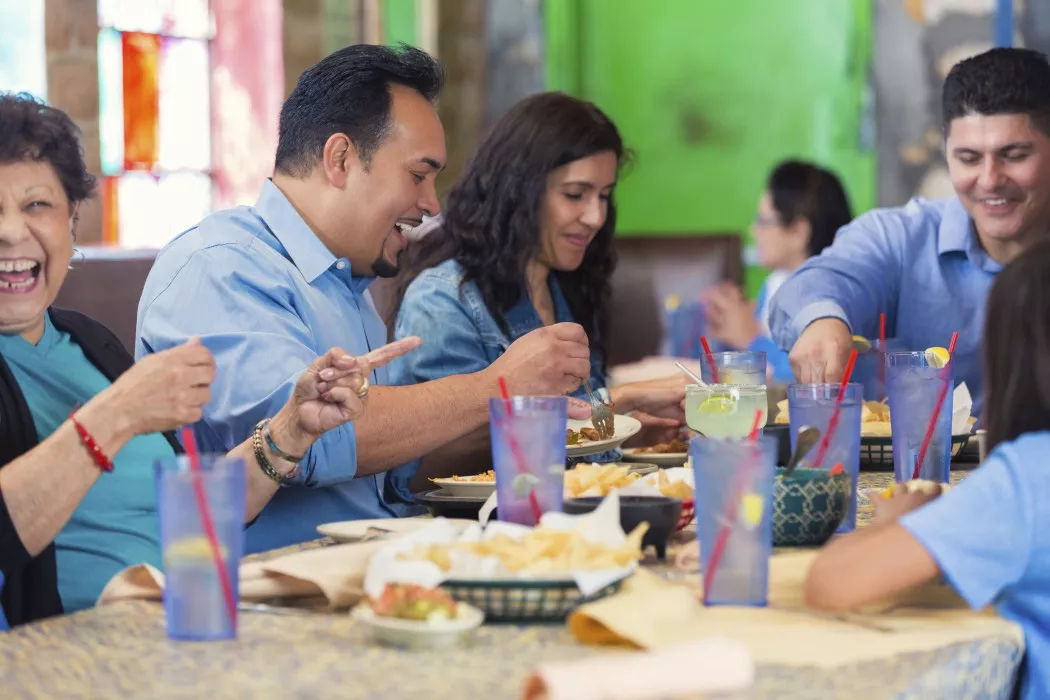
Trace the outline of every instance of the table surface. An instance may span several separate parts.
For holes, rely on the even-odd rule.
[[[541,662],[576,658],[607,652],[577,644],[562,625],[484,625],[465,647],[431,652],[409,652],[378,646],[369,640],[366,629],[345,614],[297,613],[241,613],[239,639],[230,642],[178,643],[166,640],[162,607],[154,603],[135,601],[115,604],[18,628],[0,636],[0,683],[4,698],[243,698],[267,695],[285,698],[518,698],[527,674]],[[1023,653],[1013,637],[989,637],[964,644],[831,670],[761,665],[754,688],[732,698],[909,697],[1008,697]],[[861,478],[861,489],[887,486],[893,475],[864,473]],[[861,494],[860,522],[870,519],[870,508]],[[320,540],[304,546],[322,546],[327,542]]]

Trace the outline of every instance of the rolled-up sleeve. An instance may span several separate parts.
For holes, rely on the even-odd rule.
[[[770,321],[771,335],[779,347],[788,352],[805,328],[815,321],[824,318],[838,318],[847,324],[853,332],[870,336],[876,329],[879,312],[892,313],[896,306],[903,257],[906,253],[906,233],[900,220],[888,212],[871,212],[860,217],[839,231],[833,244],[820,255],[810,259],[783,283],[771,300]]]
[[[295,309],[293,289],[281,281],[288,273],[276,268],[268,272],[241,246],[208,247],[194,252],[169,281],[149,280],[140,305],[136,349],[136,357],[174,347],[195,336],[213,353],[217,369],[210,402],[205,406],[203,420],[194,429],[203,449],[225,452],[248,438],[258,420],[273,416],[287,402],[302,371],[317,358],[310,329]],[[356,473],[356,439],[352,421],[324,434],[309,450],[292,485],[324,487],[352,480]]]

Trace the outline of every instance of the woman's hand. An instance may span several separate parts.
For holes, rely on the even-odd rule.
[[[289,400],[271,421],[270,430],[274,440],[283,451],[298,455],[305,454],[309,447],[326,432],[360,417],[367,407],[368,378],[373,370],[384,365],[418,347],[422,341],[417,337],[409,337],[381,347],[361,357],[353,357],[340,348],[333,348],[313,362],[301,375]]]
[[[215,364],[210,352],[196,337],[182,345],[147,356],[133,366],[97,397],[105,404],[107,418],[116,424],[127,440],[136,435],[173,430],[181,426],[195,423],[201,419],[203,406],[210,400],[210,386],[215,376]]]
[[[709,334],[731,347],[737,349],[745,349],[762,333],[755,317],[755,304],[746,300],[740,288],[731,283],[725,282],[707,290],[703,295]]]
[[[676,374],[660,379],[628,383],[610,390],[610,395],[616,406],[617,412],[626,413],[638,411],[653,417],[676,421],[680,426],[684,421],[684,403],[686,387],[690,382],[684,374]],[[664,425],[670,426],[671,422]]]

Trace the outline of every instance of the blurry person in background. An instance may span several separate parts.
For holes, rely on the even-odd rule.
[[[793,376],[787,352],[779,349],[770,336],[769,323],[770,300],[785,280],[809,258],[818,255],[833,242],[836,232],[852,220],[848,196],[835,174],[814,164],[789,159],[775,167],[758,204],[758,212],[752,228],[760,266],[771,270],[754,302],[749,302],[739,287],[728,281],[706,291],[703,295],[709,334],[733,350],[761,351],[767,353],[767,375],[776,382],[791,383]]]

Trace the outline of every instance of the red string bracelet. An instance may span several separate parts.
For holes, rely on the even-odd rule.
[[[81,441],[90,454],[94,462],[101,471],[109,473],[113,471],[114,467],[113,463],[105,454],[95,440],[85,428],[78,422],[74,416],[76,408],[69,417],[79,436]]]

